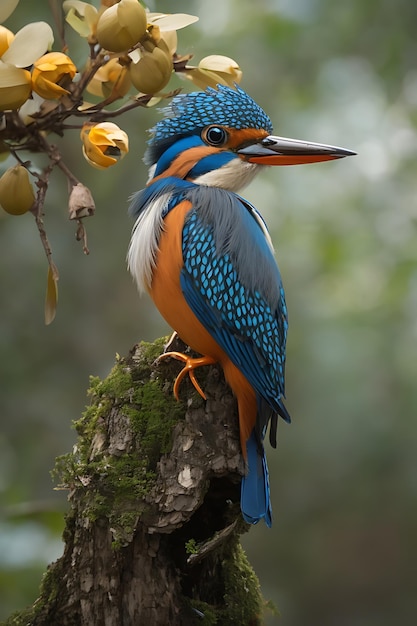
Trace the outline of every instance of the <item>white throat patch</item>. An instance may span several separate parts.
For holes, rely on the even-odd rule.
[[[257,164],[249,163],[239,158],[235,158],[230,161],[218,169],[213,170],[194,179],[193,182],[197,184],[218,187],[231,191],[236,192],[249,184],[260,170],[261,166]]]

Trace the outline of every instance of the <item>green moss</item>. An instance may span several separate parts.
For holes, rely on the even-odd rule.
[[[185,544],[185,548],[186,554],[190,555],[191,554],[197,554],[198,550],[197,543],[195,539],[191,538]]]
[[[233,550],[227,562],[224,562],[225,588],[224,603],[227,608],[223,610],[219,616],[219,624],[230,624],[230,626],[237,626],[244,623],[251,624],[254,626],[263,624],[262,614],[264,602],[261,594],[259,582],[237,537],[234,542]]]
[[[125,540],[132,531],[144,506],[144,500],[154,485],[156,465],[162,454],[169,452],[172,442],[172,431],[174,426],[183,415],[184,407],[173,398],[172,391],[164,389],[165,381],[155,367],[154,362],[163,349],[164,338],[152,344],[141,343],[127,359],[118,358],[106,380],[91,376],[88,394],[92,400],[81,418],[74,423],[79,438],[73,452],[57,459],[53,475],[62,486],[79,488],[77,493],[83,494],[83,512],[92,522],[101,517],[108,517],[114,530],[115,545]],[[129,420],[133,438],[128,450],[119,455],[108,454],[109,416],[112,411]]]
[[[41,583],[41,596],[43,604],[47,604],[48,605],[54,602],[57,598],[59,591],[59,586],[61,573],[61,568],[54,564],[49,566],[47,570],[43,576]],[[39,613],[40,606],[37,607],[35,603],[35,611],[37,608]]]
[[[184,407],[169,395],[162,393],[159,380],[150,380],[145,384],[137,386],[133,400],[135,404],[123,407],[123,412],[130,418],[133,430],[137,436],[141,446],[141,451],[147,456],[150,468],[155,468],[157,462],[162,454],[169,452],[172,441],[172,428],[184,414]]]
[[[205,616],[198,619],[202,620],[194,623],[222,626],[240,626],[244,625],[259,626],[263,624],[263,615],[267,607],[261,593],[258,579],[247,559],[239,540],[239,534],[237,530],[215,557],[215,561],[221,564],[220,569],[208,567],[208,578],[205,585],[196,590],[198,595],[206,599],[209,603],[193,598],[189,600],[189,606],[200,611]],[[197,546],[192,538],[186,544],[186,552],[191,554]],[[213,571],[218,571],[215,577]],[[194,614],[191,620],[195,620]]]
[[[221,626],[261,626],[264,622],[264,613],[269,612],[274,612],[274,607],[267,604],[262,596],[258,579],[250,564],[240,543],[240,535],[244,526],[243,521],[241,526],[237,525],[230,537],[203,560],[196,570],[198,583],[186,592],[191,594],[184,599],[188,607],[187,614],[190,614],[190,624],[203,624]],[[186,554],[192,554],[198,551],[199,546],[194,539],[189,539],[185,544]],[[201,612],[200,617],[194,610]]]
[[[153,343],[145,342],[141,342],[139,345],[142,356],[141,362],[149,365],[153,365],[156,360],[163,352],[168,339],[168,337],[163,337],[156,339]]]

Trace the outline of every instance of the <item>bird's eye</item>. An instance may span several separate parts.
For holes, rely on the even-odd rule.
[[[224,128],[217,126],[210,126],[203,130],[202,136],[203,140],[210,145],[218,147],[223,145],[226,143],[228,136],[227,132]]]

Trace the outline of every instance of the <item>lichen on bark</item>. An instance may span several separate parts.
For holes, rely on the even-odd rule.
[[[177,403],[172,394],[173,379],[181,366],[175,361],[155,362],[165,345],[163,339],[151,344],[138,344],[126,358],[117,357],[114,368],[105,380],[91,379],[89,407],[75,424],[79,437],[73,451],[58,459],[54,474],[61,487],[69,490],[70,507],[64,533],[65,547],[63,556],[50,566],[42,582],[40,598],[28,611],[9,618],[7,625],[40,624],[127,626],[146,623],[156,626],[186,626],[195,624],[240,626],[261,624],[264,605],[257,579],[240,545],[239,536],[248,529],[240,514],[240,483],[244,468],[239,442],[236,403],[218,366],[202,367],[197,374],[207,396],[206,402],[195,391],[190,382],[184,381],[181,388],[182,401]],[[189,350],[178,338],[178,350]]]

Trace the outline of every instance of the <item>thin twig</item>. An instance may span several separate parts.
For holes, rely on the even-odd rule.
[[[77,102],[81,97],[85,89],[95,74],[105,62],[105,55],[100,51],[94,59],[90,55],[90,60],[93,64],[83,72],[79,81],[75,85],[75,87],[72,93],[72,99]],[[92,51],[94,48],[92,46]]]
[[[154,96],[151,94],[147,95],[144,95],[137,98],[133,101],[113,111],[106,110],[96,111],[90,109],[88,110],[90,117],[92,121],[98,121],[102,119],[112,118],[117,117],[127,112],[140,106],[146,107],[149,102]],[[173,98],[181,92],[181,89],[176,89],[166,94],[164,94],[163,98]]]
[[[55,280],[58,278],[58,271],[52,259],[52,250],[44,227],[43,216],[43,208],[48,187],[48,182],[50,174],[53,168],[51,163],[38,178],[37,186],[38,186],[37,198],[31,210],[34,216],[44,250],[47,258],[48,264]]]
[[[202,560],[211,552],[221,545],[234,531],[238,521],[237,518],[233,523],[223,529],[215,534],[212,538],[200,544],[197,549],[197,552],[190,555],[187,560],[187,565],[194,565]]]
[[[61,48],[63,52],[67,51],[68,47],[65,40],[65,32],[61,2],[58,3],[57,0],[49,0],[50,9],[53,16],[61,43]]]
[[[87,232],[85,227],[82,221],[82,219],[77,219],[77,223],[78,225],[76,233],[76,237],[77,241],[79,241],[83,240],[83,251],[85,255],[89,255],[89,251],[87,237]]]
[[[55,145],[49,144],[40,132],[38,135],[39,142],[42,147],[44,151],[48,156],[51,161],[63,172],[69,181],[72,186],[76,185],[80,182],[70,170],[63,160],[61,154]]]

